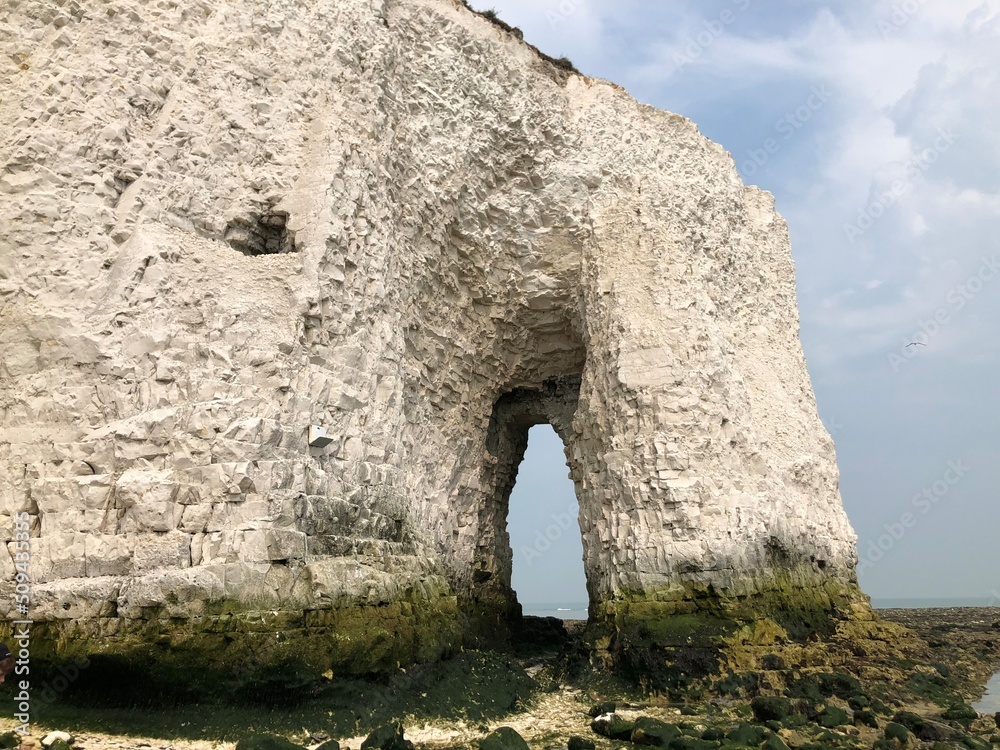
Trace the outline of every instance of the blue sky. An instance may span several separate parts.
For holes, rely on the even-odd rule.
[[[489,6],[524,32],[525,39],[553,56],[568,56],[582,73],[621,84],[642,102],[692,118],[703,133],[729,150],[746,182],[771,191],[791,230],[801,317],[801,335],[822,418],[836,441],[844,504],[859,536],[861,586],[874,597],[993,597],[1000,592],[1000,240],[1000,0],[804,1],[724,0],[641,3],[636,0],[490,0]],[[571,600],[583,585],[579,543],[568,538],[526,567],[517,553],[573,498],[557,441],[535,430],[512,504],[510,527],[515,555],[514,584],[522,601]]]

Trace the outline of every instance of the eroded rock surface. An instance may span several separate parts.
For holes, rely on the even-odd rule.
[[[498,626],[514,612],[505,508],[529,424],[549,420],[561,434],[579,502],[587,581],[595,618],[655,617],[707,608],[749,617],[802,608],[826,618],[866,609],[855,588],[855,539],[839,499],[832,442],[819,421],[800,346],[789,235],[768,194],[742,184],[729,154],[700,135],[691,121],[638,104],[617,86],[557,69],[517,38],[450,0],[97,1],[9,0],[0,11],[2,50],[0,300],[0,497],[9,539],[16,513],[30,517],[31,615],[54,649],[123,648],[161,638],[233,657],[245,641],[255,660],[304,656],[314,665],[363,672],[410,659],[431,659],[456,647],[473,618]],[[15,543],[4,557],[0,613],[12,616]],[[309,426],[323,426],[333,442],[310,448]]]

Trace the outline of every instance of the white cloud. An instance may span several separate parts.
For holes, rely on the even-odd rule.
[[[829,3],[753,2],[693,56],[690,43],[732,3],[685,0],[664,4],[581,0],[586,12],[571,26],[555,30],[541,18],[558,0],[491,0],[507,20],[525,26],[526,38],[553,55],[568,50],[584,72],[614,79],[657,106],[691,116],[734,154],[739,162],[773,132],[773,123],[814,85],[827,85],[836,95],[752,177],[774,193],[792,233],[798,278],[803,341],[822,411],[832,407],[849,457],[842,466],[849,512],[857,512],[864,539],[867,507],[886,503],[902,477],[887,464],[908,472],[915,461],[934,465],[939,459],[996,451],[995,374],[1000,366],[1000,271],[989,277],[1000,239],[1000,0],[835,0]],[[899,178],[907,178],[906,188],[853,244],[843,229]],[[941,129],[953,128],[956,141],[923,168],[914,169],[915,159],[938,139]],[[922,336],[928,346],[909,348],[904,365],[893,371],[888,359]],[[1000,483],[1000,467],[984,467],[977,481],[982,488]],[[932,546],[960,559],[965,548],[938,537]],[[918,405],[946,405],[933,426]],[[515,8],[539,28],[533,30],[513,18]],[[915,459],[914,445],[935,445]],[[979,505],[979,515],[991,511],[990,500]],[[959,426],[949,437],[947,424],[956,419]]]

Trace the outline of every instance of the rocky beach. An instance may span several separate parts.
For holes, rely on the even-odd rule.
[[[626,748],[639,745],[698,750],[756,747],[772,750],[947,748],[983,750],[1000,744],[999,716],[977,714],[969,706],[1000,666],[1000,608],[879,610],[880,617],[910,629],[913,633],[900,632],[902,650],[885,660],[885,679],[855,677],[849,670],[831,672],[808,664],[781,664],[777,654],[762,671],[725,671],[665,692],[651,693],[613,679],[586,664],[586,623],[531,619],[517,648],[508,653],[468,652],[440,665],[403,671],[380,683],[330,680],[295,695],[263,692],[247,705],[178,704],[160,707],[148,704],[105,706],[100,695],[78,696],[46,706],[22,747],[38,747],[48,731],[63,730],[73,734],[72,746],[91,750],[145,748],[156,750],[215,750],[275,738],[313,749],[335,740],[343,748],[359,750],[373,731],[400,723],[406,739],[419,748],[515,748],[504,735],[484,742],[499,727],[510,727],[533,748]],[[394,733],[385,748],[400,747]],[[14,723],[5,718],[0,728],[9,731]],[[858,667],[871,657],[859,655]]]

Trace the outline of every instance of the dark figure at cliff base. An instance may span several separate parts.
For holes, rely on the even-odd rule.
[[[15,666],[15,658],[8,648],[5,644],[0,643],[0,683],[4,682],[7,675],[13,671]]]

